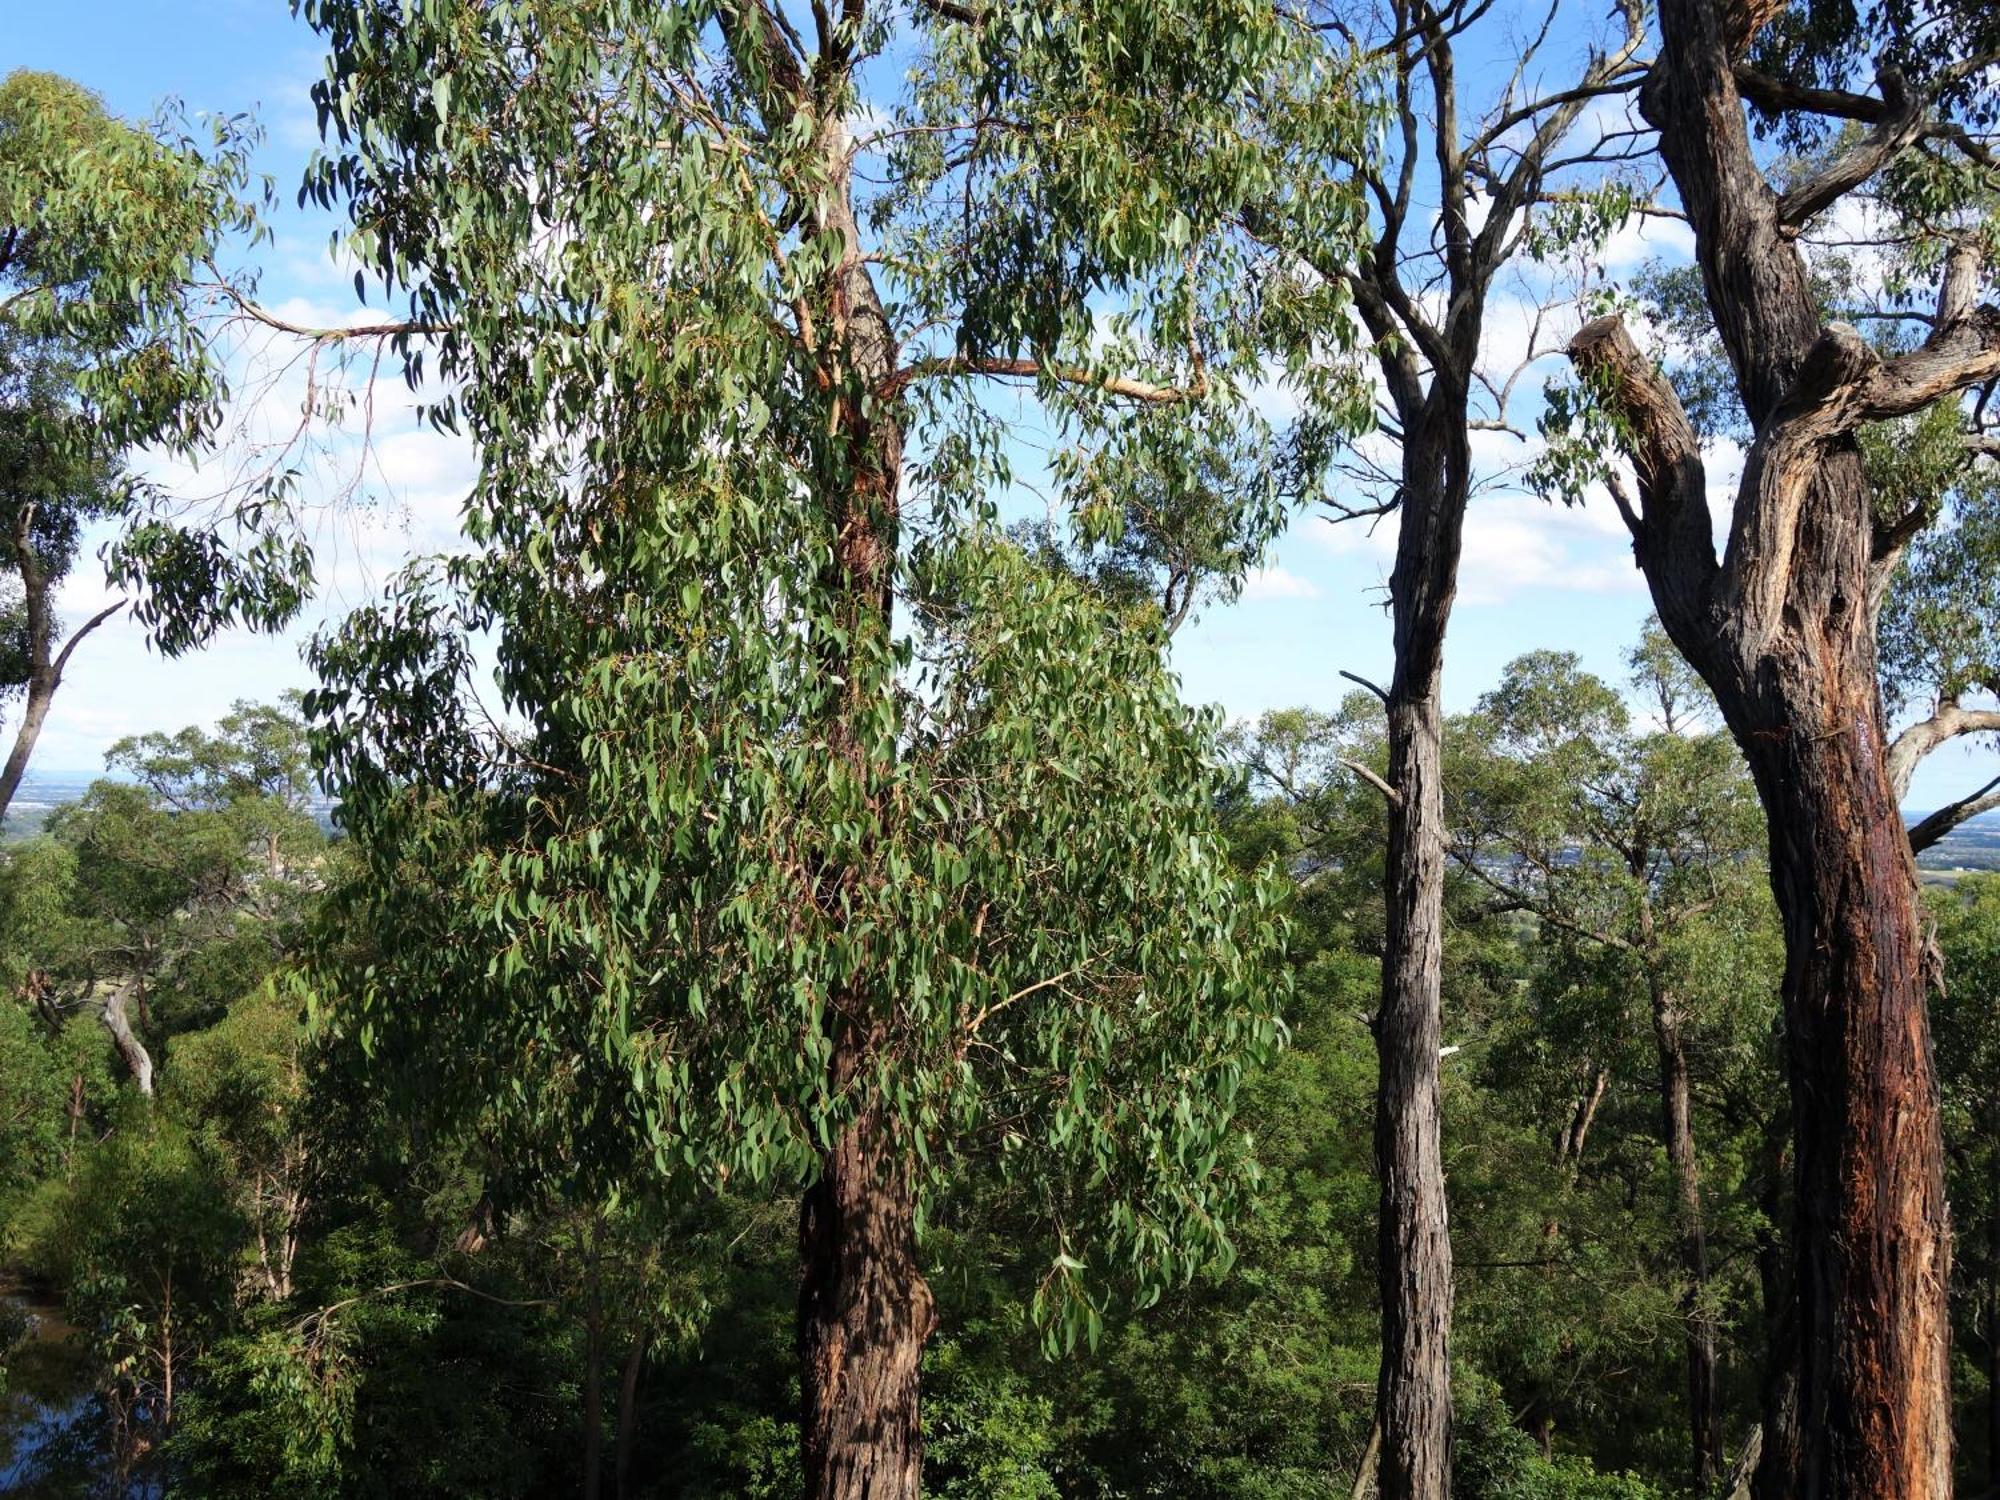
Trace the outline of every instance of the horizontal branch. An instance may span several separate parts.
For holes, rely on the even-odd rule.
[[[888,395],[918,381],[935,378],[989,377],[1045,380],[1099,389],[1111,395],[1148,404],[1170,404],[1202,400],[1210,389],[1205,371],[1198,371],[1196,380],[1188,385],[1164,385],[1128,377],[1101,374],[1082,367],[1051,364],[1034,360],[954,356],[916,361],[896,372],[888,383]]]
[[[1878,73],[1883,109],[1873,127],[1860,142],[1811,173],[1780,196],[1777,207],[1779,224],[1792,233],[1854,188],[1867,181],[1926,133],[1927,123],[1924,101],[1911,90],[1900,71],[1886,66]]]

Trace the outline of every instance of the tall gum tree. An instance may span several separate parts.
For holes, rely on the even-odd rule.
[[[215,259],[232,240],[259,241],[261,199],[248,168],[255,131],[243,117],[215,120],[200,138],[171,112],[144,123],[118,119],[87,89],[56,75],[22,70],[0,78],[0,577],[12,574],[20,592],[18,629],[0,687],[23,690],[22,712],[0,774],[0,820],[18,788],[73,652],[98,627],[128,603],[156,646],[170,655],[195,648],[230,622],[276,629],[296,614],[310,585],[312,556],[291,521],[291,473],[283,454],[254,465],[211,506],[165,495],[126,461],[140,449],[192,461],[212,450],[225,433],[233,399],[226,314],[254,291],[254,276],[218,271]],[[63,636],[55,594],[94,521],[112,528],[104,556],[106,580],[123,597]]]
[[[1480,0],[1402,0],[1372,10],[1330,2],[1301,8],[1300,24],[1361,60],[1379,81],[1390,120],[1386,148],[1333,166],[1364,185],[1371,212],[1369,249],[1356,259],[1344,239],[1321,245],[1294,214],[1311,193],[1251,205],[1245,223],[1255,235],[1291,251],[1350,296],[1379,368],[1383,426],[1396,455],[1362,480],[1367,498],[1333,498],[1336,519],[1397,517],[1398,535],[1388,589],[1395,663],[1387,685],[1375,688],[1387,711],[1387,767],[1368,774],[1388,803],[1381,1005],[1372,1021],[1379,1061],[1375,1146],[1380,1185],[1379,1276],[1382,1316],[1380,1491],[1386,1500],[1435,1500],[1450,1493],[1452,1461],[1450,1337],[1453,1277],[1440,1132],[1441,977],[1447,842],[1441,774],[1443,664],[1468,505],[1477,481],[1471,435],[1481,426],[1508,430],[1513,376],[1493,373],[1483,341],[1497,276],[1528,249],[1540,215],[1580,183],[1593,184],[1622,149],[1614,140],[1571,141],[1588,109],[1637,87],[1645,25],[1638,5],[1618,7],[1608,44],[1588,49],[1565,84],[1552,87],[1539,74],[1563,45],[1551,41],[1554,12],[1542,19],[1497,87],[1461,76],[1457,48],[1470,32],[1503,24]],[[1311,446],[1311,413],[1300,429]]]
[[[338,1022],[431,1097],[509,1113],[522,1171],[579,1191],[671,1194],[742,1177],[799,1181],[801,1449],[809,1496],[890,1500],[920,1491],[920,1356],[936,1319],[917,1244],[927,1189],[945,1164],[990,1151],[1045,1208],[1052,1244],[1038,1303],[1056,1343],[1095,1332],[1112,1274],[1149,1292],[1219,1256],[1245,1164],[1228,1122],[1240,1069],[1276,1038],[1262,984],[1278,928],[1268,892],[1234,877],[1214,831],[1210,728],[1179,706],[1158,639],[1000,539],[992,502],[1014,459],[980,389],[1023,384],[1098,466],[1195,473],[1157,459],[1237,426],[1272,323],[1337,342],[1342,296],[1259,274],[1263,254],[1232,229],[1271,164],[1236,125],[1245,98],[1294,59],[1266,6],[1044,3],[1000,8],[585,3],[389,8],[354,0],[301,4],[331,49],[318,99],[334,145],[307,190],[351,209],[356,251],[432,337],[448,393],[431,414],[475,438],[482,469],[465,518],[476,552],[420,571],[318,648],[317,742],[365,872],[343,899],[385,948],[368,974],[334,977]],[[470,635],[496,639],[505,728],[478,709]],[[1330,90],[1321,128],[1358,151],[1364,110]],[[1328,235],[1358,217],[1337,195],[1314,210]]]
[[[1936,303],[1922,342],[1884,358],[1846,324],[1828,324],[1796,237],[1809,219],[1917,148],[1967,137],[1894,67],[1882,69],[1879,96],[1785,83],[1744,66],[1760,14],[1701,0],[1665,0],[1660,12],[1661,49],[1640,99],[1693,232],[1706,298],[1752,432],[1722,557],[1717,557],[1700,446],[1679,399],[1615,318],[1591,323],[1572,343],[1572,357],[1610,409],[1639,478],[1636,501],[1614,488],[1665,629],[1709,684],[1750,766],[1768,817],[1773,885],[1788,945],[1784,997],[1795,1144],[1796,1418],[1766,1443],[1760,1491],[1810,1497],[1919,1497],[1951,1493],[1947,1229],[1937,1094],[1924,1004],[1931,963],[1911,853],[1891,777],[1877,673],[1876,618],[1888,577],[1911,532],[1911,519],[1871,495],[1857,433],[1864,423],[1907,417],[2000,374],[2000,312],[1977,301],[1982,269],[1977,240],[1962,238],[1942,258]],[[1745,97],[1773,110],[1849,116],[1871,126],[1815,169],[1774,186],[1751,140]]]

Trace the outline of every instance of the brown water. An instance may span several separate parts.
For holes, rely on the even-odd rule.
[[[93,1500],[142,1493],[128,1486],[121,1488],[112,1476],[108,1421],[88,1354],[56,1304],[27,1290],[0,1287],[0,1476],[0,1495],[27,1500]]]

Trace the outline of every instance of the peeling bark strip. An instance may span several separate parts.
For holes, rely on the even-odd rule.
[[[1926,1014],[1927,961],[1915,869],[1889,769],[1876,677],[1875,612],[1898,543],[1878,530],[1853,431],[1861,422],[1914,411],[2000,370],[2000,312],[1972,305],[1977,269],[1964,252],[1948,257],[1931,337],[1913,353],[1881,361],[1843,327],[1825,328],[1782,200],[1762,177],[1750,147],[1727,18],[1715,0],[1661,0],[1662,49],[1640,100],[1689,216],[1707,296],[1756,437],[1746,463],[1724,558],[1715,558],[1700,451],[1673,391],[1614,319],[1590,324],[1570,352],[1624,420],[1641,496],[1618,499],[1665,628],[1711,686],[1752,771],[1769,821],[1772,879],[1788,948],[1783,997],[1795,1147],[1794,1347],[1775,1349],[1767,1426],[1796,1440],[1767,1443],[1758,1494],[1806,1500],[1931,1500],[1951,1494],[1947,1229],[1939,1109]],[[1781,1406],[1796,1366],[1795,1426]],[[1899,121],[1905,105],[1885,94],[1882,119]]]

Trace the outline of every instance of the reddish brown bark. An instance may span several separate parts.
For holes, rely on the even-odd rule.
[[[913,1185],[873,1111],[864,1111],[823,1154],[819,1179],[804,1197],[801,1215],[800,1365],[804,1400],[802,1439],[807,1495],[812,1500],[913,1500],[920,1495],[923,1446],[919,1396],[920,1356],[936,1321],[934,1301],[916,1258]]]
[[[1879,534],[1853,431],[1861,421],[1919,408],[1990,366],[1996,313],[1972,309],[1963,269],[1949,264],[1931,339],[1904,359],[1876,361],[1847,329],[1821,329],[1819,301],[1793,241],[1787,202],[1764,180],[1751,150],[1723,8],[1710,0],[1662,0],[1662,52],[1641,99],[1694,230],[1707,298],[1756,437],[1746,460],[1724,558],[1715,558],[1700,450],[1672,391],[1610,319],[1588,327],[1571,348],[1626,420],[1642,505],[1620,500],[1664,625],[1711,687],[1752,771],[1769,821],[1771,876],[1788,948],[1783,1000],[1795,1146],[1794,1267],[1796,1459],[1777,1441],[1759,1479],[1760,1494],[1834,1500],[1928,1500],[1951,1493],[1947,1292],[1949,1262],[1939,1112],[1925,1007],[1928,967],[1915,870],[1885,760],[1887,740],[1876,683],[1875,612],[1896,529]],[[1782,1356],[1770,1392],[1784,1393]]]

